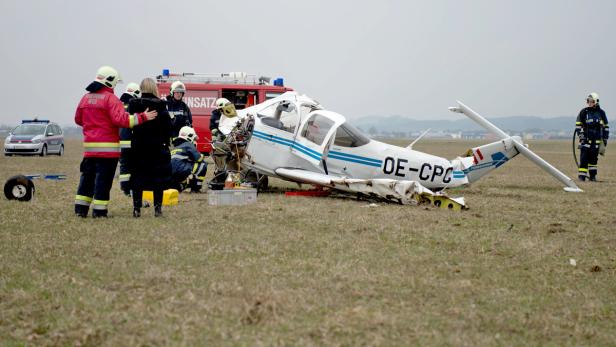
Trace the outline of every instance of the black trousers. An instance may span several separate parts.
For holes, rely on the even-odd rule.
[[[578,175],[584,177],[588,176],[592,179],[596,178],[597,172],[597,167],[599,151],[599,144],[597,144],[595,140],[592,140],[590,144],[583,144],[580,150],[580,165],[578,169]]]
[[[119,162],[120,166],[119,173],[119,180],[121,189],[124,193],[129,194],[130,192],[130,179],[131,175],[130,164],[130,160],[131,148],[121,148],[121,156]]]
[[[87,216],[90,206],[92,206],[94,217],[101,216],[107,216],[108,205],[110,198],[110,192],[112,185],[118,161],[118,158],[83,158],[80,167],[81,176],[75,200],[75,213],[82,216]]]
[[[137,209],[142,207],[142,202],[143,190],[137,190],[133,189],[132,194],[133,192],[133,206],[136,210]],[[153,200],[154,206],[162,206],[163,194],[164,191],[161,189],[156,189],[158,190],[153,190]]]

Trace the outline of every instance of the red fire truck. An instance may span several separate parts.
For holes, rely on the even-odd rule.
[[[159,92],[161,97],[169,94],[171,84],[176,81],[181,81],[185,84],[186,92],[183,100],[191,110],[194,128],[199,137],[196,149],[203,153],[211,153],[211,136],[209,125],[211,114],[215,107],[215,102],[217,98],[223,97],[234,103],[237,109],[242,109],[265,101],[278,96],[293,89],[284,86],[283,78],[277,78],[272,81],[267,77],[260,77],[239,72],[213,74],[203,73],[173,73],[166,69],[156,78]]]

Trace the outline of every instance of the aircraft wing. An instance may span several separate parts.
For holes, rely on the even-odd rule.
[[[285,168],[279,168],[274,171],[279,176],[295,182],[312,184],[348,192],[358,193],[392,202],[397,202],[403,204],[412,204],[429,203],[440,207],[459,210],[460,209],[466,209],[465,203],[463,198],[452,198],[440,192],[436,193],[422,186],[419,182],[407,180],[381,179],[355,179],[329,175],[324,174],[301,169]]]
[[[327,187],[334,187],[332,180],[335,179],[340,179],[339,177],[331,176],[324,174],[319,173],[301,169],[281,168],[275,170],[276,174],[284,178],[294,181],[294,182],[312,184]]]

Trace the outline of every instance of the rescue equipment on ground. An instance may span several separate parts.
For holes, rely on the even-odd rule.
[[[30,179],[37,179],[56,180],[65,180],[67,175],[63,174],[31,174],[29,175],[23,175],[26,177]]]
[[[4,191],[5,197],[9,200],[30,201],[34,195],[35,189],[34,185],[31,179],[23,175],[17,175],[12,177],[7,180],[4,186]]]
[[[168,189],[163,192],[163,200],[162,202],[163,206],[174,206],[178,204],[179,200],[179,191],[175,189]],[[143,193],[142,197],[143,201],[153,202],[153,192],[151,191],[143,191]]]
[[[240,189],[212,190],[208,191],[208,205],[245,205],[257,202],[257,190],[251,188],[249,189]]]

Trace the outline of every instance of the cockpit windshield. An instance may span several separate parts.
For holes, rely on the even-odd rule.
[[[369,143],[370,139],[349,123],[344,123],[337,129],[335,138],[334,145],[345,147],[359,147]]]

